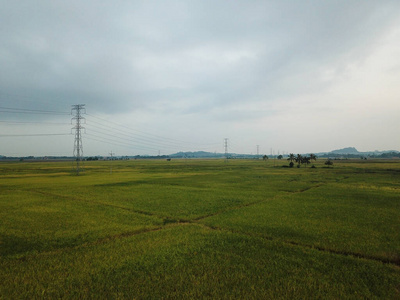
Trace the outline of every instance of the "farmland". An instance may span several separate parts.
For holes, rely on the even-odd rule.
[[[0,298],[124,298],[133,299],[220,298],[381,298],[400,299],[400,160],[335,161],[333,167],[325,167],[322,160],[315,163],[316,167],[285,168],[287,161],[225,160],[132,160],[128,161],[101,161],[85,162],[85,171],[79,176],[73,175],[71,162],[0,163]]]

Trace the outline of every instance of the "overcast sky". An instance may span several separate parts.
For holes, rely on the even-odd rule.
[[[258,144],[260,153],[315,153],[353,146],[360,151],[400,149],[400,0],[316,1],[203,1],[11,1],[0,0],[0,155],[72,155],[74,142],[70,111],[73,104],[86,104],[86,130],[83,135],[84,155],[106,155],[113,150],[114,155],[159,154],[200,150],[224,153],[224,138],[228,138],[229,152],[256,154]]]

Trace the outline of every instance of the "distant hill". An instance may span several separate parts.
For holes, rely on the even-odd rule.
[[[400,152],[397,150],[385,150],[379,151],[379,150],[363,152],[358,151],[355,147],[346,147],[346,148],[334,150],[329,152],[314,153],[317,157],[322,158],[364,158],[368,157],[373,158],[389,158],[400,157]],[[198,158],[224,158],[226,154],[224,153],[197,151],[192,152],[179,152],[172,154],[159,156],[141,155],[131,156],[115,157],[115,159],[166,159],[171,158],[175,159]],[[61,156],[54,156],[36,157],[32,156],[16,157],[8,157],[0,154],[0,160],[17,160],[22,159],[27,161],[30,160],[36,160],[40,159],[51,160],[63,159],[69,160],[74,159],[73,157]],[[228,153],[228,158],[237,159],[262,159],[264,154],[257,155],[253,154],[248,154]],[[97,157],[85,157],[89,160],[106,159],[99,156]],[[277,158],[279,155],[268,155],[268,158]],[[282,158],[287,158],[288,154],[287,152]],[[304,153],[301,155],[307,155],[310,153]]]
[[[397,157],[400,155],[400,152],[395,150],[388,150],[380,151],[376,150],[374,151],[362,152],[358,151],[355,147],[345,147],[347,148],[339,149],[328,152],[315,153],[317,157],[345,157],[349,158],[370,157],[380,157],[384,158]],[[173,158],[221,158],[225,157],[225,153],[219,153],[199,151],[193,152],[180,152],[173,154],[167,156]],[[234,158],[246,158],[251,159],[258,158],[262,158],[262,155],[246,154],[229,153],[227,157]],[[276,157],[276,155],[268,155],[270,159]],[[285,158],[287,155],[284,155]]]
[[[360,152],[354,147],[349,147],[341,149],[331,151],[330,153],[337,154],[360,154]]]
[[[180,152],[173,154],[169,155],[170,158],[223,158],[225,157],[225,153],[208,152],[202,151],[197,151],[193,152]],[[248,158],[252,159],[257,158],[262,158],[262,155],[246,154],[228,153],[228,158]]]
[[[384,158],[399,157],[400,153],[399,151],[395,150],[388,150],[378,151],[380,150],[362,152],[358,151],[355,147],[346,147],[346,148],[335,150],[328,152],[316,153],[317,157],[337,157],[356,158],[363,157],[380,158]]]
[[[201,151],[197,151],[195,152],[180,152],[173,154],[169,155],[170,158],[209,158],[222,157],[225,155],[220,153],[216,153]]]

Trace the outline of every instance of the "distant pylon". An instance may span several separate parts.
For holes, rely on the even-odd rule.
[[[228,158],[228,138],[224,138],[224,143],[225,155],[226,161]]]
[[[75,137],[73,154],[76,160],[76,172],[78,176],[81,171],[82,171],[81,167],[81,163],[83,155],[82,133],[81,130],[86,128],[82,127],[82,124],[85,120],[85,118],[81,116],[86,112],[85,109],[85,104],[78,104],[76,105],[72,105],[71,113],[72,115],[74,111],[75,112],[75,116],[71,119],[76,121],[75,122],[75,126],[71,129],[75,129]]]
[[[113,155],[116,154],[111,151],[110,153],[109,153],[111,157],[111,162],[113,159]],[[110,174],[112,174],[112,165],[111,163],[110,170]]]

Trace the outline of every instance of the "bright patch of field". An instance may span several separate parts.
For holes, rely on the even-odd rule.
[[[400,294],[400,180],[400,163],[396,161],[379,161],[367,162],[345,161],[335,162],[334,168],[324,168],[322,162],[317,162],[317,168],[281,168],[286,162],[257,161],[185,160],[179,161],[137,161],[87,162],[85,172],[80,176],[71,175],[72,163],[0,163],[0,298],[207,298],[399,298]]]

